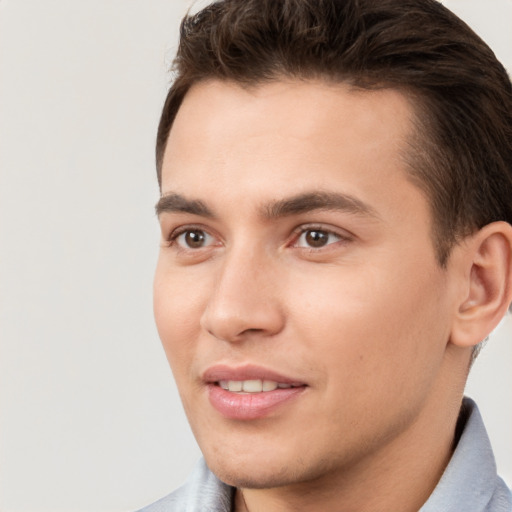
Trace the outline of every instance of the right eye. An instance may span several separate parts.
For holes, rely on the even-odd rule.
[[[173,242],[180,246],[180,248],[187,249],[199,249],[213,245],[214,241],[214,237],[210,235],[205,231],[200,229],[186,229],[182,231],[175,234],[171,237],[171,242]]]

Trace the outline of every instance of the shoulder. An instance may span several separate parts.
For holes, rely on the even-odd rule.
[[[230,512],[233,494],[233,488],[220,481],[209,469],[203,459],[201,459],[184,485],[169,495],[146,507],[137,512]]]

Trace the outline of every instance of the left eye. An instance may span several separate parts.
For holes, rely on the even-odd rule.
[[[302,232],[298,239],[296,244],[298,247],[309,248],[321,248],[323,247],[341,240],[342,237],[331,232],[325,230],[317,229],[307,229]]]
[[[189,229],[179,234],[175,239],[178,245],[184,248],[189,249],[199,249],[213,244],[214,238],[203,230],[197,229]]]

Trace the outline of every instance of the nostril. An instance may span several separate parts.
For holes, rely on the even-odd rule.
[[[250,334],[263,332],[263,329],[253,328],[249,328],[251,329],[247,329],[240,334],[242,334],[247,333],[245,334]]]
[[[237,330],[236,327],[230,328],[228,326],[224,328],[211,329],[207,329],[208,334],[217,339],[223,341],[232,342],[236,343],[246,338],[250,338],[256,335],[265,335],[265,330],[258,328],[252,328]]]

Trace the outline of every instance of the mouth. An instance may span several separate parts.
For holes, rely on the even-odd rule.
[[[247,366],[235,368],[226,366],[214,366],[207,370],[202,377],[207,387],[209,402],[217,412],[227,419],[242,420],[255,420],[277,413],[293,400],[299,397],[308,387],[306,383],[276,373],[265,368],[253,366]]]
[[[273,391],[277,389],[287,389],[304,386],[301,384],[293,384],[269,380],[253,379],[248,380],[221,380],[215,383],[223,389],[235,393],[260,393]]]

